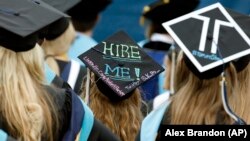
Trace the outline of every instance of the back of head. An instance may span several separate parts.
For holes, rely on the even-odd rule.
[[[211,124],[222,123],[228,124],[232,123],[229,118],[233,119],[238,123],[242,124],[240,117],[244,116],[240,110],[245,109],[249,105],[246,101],[244,104],[237,104],[243,97],[247,98],[246,93],[239,89],[241,84],[237,75],[237,71],[243,70],[249,63],[249,55],[250,51],[249,26],[249,16],[238,13],[229,9],[224,8],[219,2],[214,4],[164,23],[162,24],[185,54],[181,57],[180,64],[177,63],[176,73],[177,81],[176,83],[187,82],[177,88],[177,93],[175,96],[181,99],[175,98],[176,102],[173,102],[173,106],[178,109],[187,109],[182,111],[188,114],[185,119],[180,120],[182,116],[177,116],[175,124],[179,121],[187,121],[182,123],[196,123],[200,124],[213,123]],[[231,25],[222,26],[218,26],[217,22],[222,20],[227,21]],[[200,22],[201,15],[207,18],[207,22]],[[217,99],[219,94],[224,99]],[[227,96],[231,103],[227,104]],[[175,115],[182,114],[179,110]],[[233,112],[239,113],[239,117],[235,114]],[[220,112],[220,111],[223,107],[225,110]],[[192,34],[192,38],[190,38],[190,33]],[[187,101],[189,101],[189,105],[187,105]],[[204,27],[207,30],[204,32]],[[234,108],[231,111],[230,107]],[[175,114],[172,111],[171,114]],[[187,98],[183,100],[184,97]]]
[[[138,130],[139,132],[141,121],[142,121],[141,104],[141,97],[140,93],[138,89],[134,90],[131,94],[131,96],[124,100],[117,102],[112,101],[99,90],[95,82],[95,78],[92,78],[92,82],[90,88],[90,95],[89,97],[90,103],[89,105],[95,116],[98,119],[108,127],[114,133],[122,140],[124,141],[135,140]]]
[[[43,51],[37,43],[44,28],[49,24],[59,19],[64,15],[41,1],[17,0],[1,0],[0,3],[1,6],[0,11],[0,63],[2,67],[0,71],[0,78],[1,116],[2,121],[6,130],[12,136],[21,140],[30,141],[41,140],[45,132],[46,134],[46,139],[51,141],[54,140],[57,133],[52,130],[52,119],[56,117],[55,111],[52,102],[50,102],[49,96],[43,88],[44,81],[43,68]],[[53,127],[57,128],[57,121],[55,120]]]
[[[86,31],[90,30],[95,26],[97,19],[98,15],[113,1],[111,0],[83,0],[75,6],[66,12],[71,16],[73,24],[77,31],[85,32]]]
[[[70,21],[67,27],[60,35],[55,37],[56,38],[46,38],[42,45],[42,46],[45,50],[46,55],[51,55],[58,56],[67,53],[72,43],[73,42],[76,35],[74,28],[71,22]],[[54,28],[56,28],[55,26]],[[52,28],[51,30],[53,30]]]
[[[60,37],[64,34],[66,33],[69,28],[72,28],[70,21],[69,15],[65,14],[64,15],[64,16],[52,23],[47,26],[44,37],[45,37],[46,40],[51,41],[55,40]],[[73,7],[77,5],[82,0],[42,0],[51,6],[61,11],[61,12],[65,12],[69,10]],[[69,44],[67,43],[66,43],[67,45]]]
[[[54,110],[53,106],[46,102],[49,102],[48,94],[44,91],[42,86],[44,82],[43,71],[43,52],[40,46],[36,45],[33,49],[25,52],[21,52],[17,53],[5,48],[0,47],[0,51],[1,59],[0,63],[2,66],[6,66],[1,69],[0,77],[0,81],[5,83],[0,83],[1,111],[1,119],[5,120],[4,126],[8,131],[9,134],[16,138],[19,138],[23,140],[32,141],[39,140],[43,137],[43,132],[47,132],[48,138],[46,137],[49,140],[53,140],[53,134],[56,135],[56,132],[52,133],[52,117],[57,116],[50,112]],[[57,124],[55,120],[55,128]]]
[[[135,140],[136,133],[139,129],[141,118],[141,97],[138,88],[142,84],[150,80],[164,70],[161,65],[156,62],[127,34],[123,31],[119,31],[109,37],[97,45],[80,55],[79,57],[94,74],[91,81],[92,84],[90,90],[86,95],[90,97],[90,104],[93,111],[96,111],[96,116],[105,123],[123,140]],[[86,84],[88,84],[88,80]]]
[[[169,113],[171,116],[170,122],[174,124],[232,124],[232,120],[229,117],[225,112],[223,108],[222,101],[220,93],[220,78],[219,76],[209,79],[201,79],[192,73],[186,65],[182,56],[181,52],[177,61],[176,72],[176,80],[177,86],[175,95],[172,98],[172,104]],[[226,76],[228,97],[231,97],[239,91],[238,86],[236,78],[237,73],[234,67],[231,63],[228,68],[225,70],[227,74]]]
[[[140,21],[142,25],[144,24],[145,20],[149,21],[151,24],[152,31],[150,32],[164,33],[167,31],[163,28],[161,24],[164,22],[171,20],[175,18],[183,15],[193,11],[198,5],[199,4],[199,0],[158,0],[146,6],[144,6],[144,7]]]

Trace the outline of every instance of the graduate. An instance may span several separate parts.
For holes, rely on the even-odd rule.
[[[91,140],[94,138],[100,140],[118,140],[109,130],[98,121],[94,119],[92,112],[71,89],[60,89],[46,85],[44,74],[44,56],[42,48],[40,47],[38,43],[43,37],[48,25],[58,20],[63,16],[61,12],[41,1],[19,0],[1,0],[0,2],[1,8],[0,13],[0,63],[2,67],[0,75],[0,89],[1,103],[0,126],[2,139],[6,139],[7,135],[21,141],[38,141],[42,140],[51,141],[71,141],[78,140],[82,141]]]
[[[53,23],[48,27],[42,47],[44,48],[46,54],[45,59],[49,67],[57,76],[61,77],[64,81],[68,83],[73,90],[77,93],[79,93],[82,80],[86,74],[86,67],[82,66],[76,61],[72,59],[68,56],[68,53],[69,49],[75,38],[76,34],[75,30],[71,22],[69,17],[66,15],[65,16]],[[63,12],[65,12],[80,2],[80,0],[63,1],[59,0],[55,0],[51,1],[47,0],[43,0],[50,5]]]
[[[93,36],[93,32],[96,25],[101,17],[101,13],[112,3],[112,0],[80,0],[82,1],[75,6],[67,11],[67,12],[71,17],[72,22],[77,32],[77,34],[73,43],[68,53],[69,57],[77,61],[81,64],[84,65],[81,60],[79,60],[78,56],[88,50],[92,47],[96,45],[97,45],[97,41],[91,36]]]
[[[151,57],[165,68],[167,68],[164,63],[164,61],[167,57],[168,52],[171,46],[174,42],[173,38],[169,34],[163,27],[162,23],[183,15],[192,11],[198,6],[200,0],[157,0],[145,6],[144,7],[140,20],[141,24],[145,27],[145,34],[147,39],[138,43]],[[154,99],[157,95],[169,92],[169,89],[164,89],[164,81],[165,77],[164,72],[157,77],[147,82],[142,85],[142,89],[144,94],[144,99],[147,101]]]
[[[110,129],[123,141],[135,140],[136,135],[139,130],[142,119],[141,105],[142,101],[140,91],[139,89],[140,85],[155,77],[164,70],[163,68],[150,57],[123,31],[119,31],[81,55],[79,57],[91,71],[88,73],[86,83],[83,83],[83,97],[89,105],[93,112],[95,117],[100,120]]]
[[[243,100],[241,104],[241,100],[249,98],[249,87],[241,87],[242,83],[239,77],[239,70],[248,70],[250,49],[249,28],[249,17],[230,10],[223,7],[219,2],[204,8],[164,23],[163,25],[176,42],[182,51],[178,53],[175,70],[175,83],[174,88],[175,92],[173,96],[162,104],[156,109],[151,112],[143,121],[140,133],[137,140],[145,140],[152,141],[161,139],[159,128],[161,125],[186,124],[197,124],[201,125],[216,124],[235,124],[240,125],[249,124],[249,110],[247,110],[250,102]],[[244,74],[246,82],[249,84],[249,76]],[[190,32],[192,32],[192,36],[190,38]]]

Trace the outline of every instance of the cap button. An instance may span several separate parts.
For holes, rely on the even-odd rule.
[[[121,67],[125,66],[124,65],[124,63],[118,62],[118,66]]]
[[[207,40],[211,41],[212,39],[213,41],[213,36],[210,34],[207,35]]]
[[[20,13],[14,13],[15,16],[20,16]]]

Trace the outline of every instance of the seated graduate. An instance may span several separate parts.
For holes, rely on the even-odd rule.
[[[175,76],[174,95],[167,101],[154,110],[143,120],[140,133],[137,140],[147,140],[152,141],[161,139],[160,126],[171,124],[197,124],[201,125],[214,124],[250,124],[249,110],[247,110],[250,102],[245,100],[241,104],[241,100],[249,97],[249,88],[240,86],[242,85],[239,69],[248,71],[249,59],[241,59],[250,54],[250,31],[248,26],[249,22],[249,17],[224,8],[218,2],[216,4],[206,7],[163,24],[167,31],[173,36],[176,43],[183,51],[179,53],[176,61]],[[207,19],[205,26],[200,20],[202,15]],[[220,21],[224,24],[220,28],[218,23],[213,24],[216,20]],[[249,75],[245,74],[245,82],[249,83]],[[201,35],[201,28],[207,28],[206,32]],[[192,38],[188,38],[190,35],[192,31]]]
[[[138,87],[143,83],[151,79],[161,73],[164,69],[152,59],[123,31],[119,31],[78,57],[81,59],[90,70],[88,70],[86,83],[83,84],[83,97],[85,98],[93,112],[95,117],[100,120],[116,134],[123,141],[130,141],[134,140],[140,127],[142,118],[141,106],[142,102],[141,95]],[[93,73],[89,73],[91,69]]]
[[[55,21],[61,18],[62,16],[61,12],[40,1],[20,0],[1,0],[0,2],[1,8],[0,13],[0,63],[2,67],[0,70],[0,95],[1,99],[0,110],[0,129],[10,136],[18,140],[27,141],[38,141],[42,140],[51,141],[73,141],[77,139],[81,141],[91,140],[94,137],[99,140],[118,140],[108,129],[99,122],[95,120],[91,111],[72,90],[61,89],[49,86],[46,85],[44,74],[44,56],[42,48],[37,44],[45,27]]]
[[[66,14],[65,16],[48,26],[44,42],[42,43],[42,47],[44,48],[46,56],[45,59],[49,67],[54,71],[57,76],[61,77],[64,81],[68,83],[73,90],[78,94],[80,92],[80,88],[82,81],[82,80],[86,74],[86,68],[78,63],[77,61],[70,59],[68,55],[68,51],[71,46],[71,45],[75,38],[76,34],[76,33],[72,24],[69,17]],[[80,0],[74,0],[68,1],[56,0],[50,1],[52,0],[44,0],[46,3],[50,5],[63,12],[64,12],[70,9],[80,2]]]

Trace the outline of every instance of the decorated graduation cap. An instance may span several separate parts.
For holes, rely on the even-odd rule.
[[[81,55],[79,57],[91,71],[93,71],[96,76],[96,84],[100,91],[113,101],[117,101],[128,98],[132,93],[132,91],[143,83],[149,80],[164,70],[159,64],[158,64],[141,49],[137,43],[130,38],[125,32],[119,31],[110,37]]]
[[[199,0],[158,0],[148,5],[144,6],[141,21],[143,25],[144,18],[148,19],[156,23],[160,24],[167,21],[183,15],[192,11],[198,6],[199,2]]]
[[[45,36],[46,39],[49,40],[53,40],[60,36],[61,35],[65,32],[69,25],[69,17],[62,17],[49,26],[48,27],[47,32]],[[45,2],[55,8],[63,12],[65,12],[72,8],[73,7],[81,1],[82,0],[42,0]]]
[[[64,16],[64,14],[43,2],[38,0],[1,0],[0,3],[0,45],[16,52],[25,51],[33,48],[37,42],[40,35],[43,29],[49,24],[59,19]]]
[[[197,76],[202,79],[207,79],[215,77],[219,75],[223,72],[226,67],[228,62],[234,61],[238,65],[237,67],[242,69],[247,63],[242,63],[242,65],[240,60],[245,60],[250,57],[246,57],[245,59],[238,59],[250,54],[250,45],[249,32],[250,26],[249,28],[250,21],[248,16],[226,9],[219,3],[217,3],[185,15],[164,23],[163,24],[164,27],[184,52],[184,60],[190,70]]]

